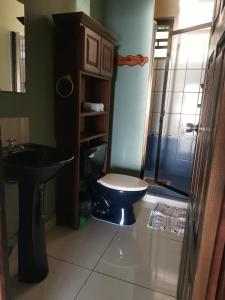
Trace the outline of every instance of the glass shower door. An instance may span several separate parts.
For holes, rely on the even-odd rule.
[[[155,175],[155,179],[157,183],[183,195],[188,195],[190,190],[193,161],[199,120],[202,94],[207,57],[210,27],[206,27],[200,29],[188,31],[188,29],[174,31],[172,37],[171,53],[167,65],[164,87],[162,94],[162,103],[161,107],[159,131]]]

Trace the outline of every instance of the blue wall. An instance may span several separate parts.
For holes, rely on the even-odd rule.
[[[145,64],[143,67],[138,66],[132,67],[123,66],[118,68],[116,77],[114,101],[111,158],[111,169],[122,169],[128,173],[133,173],[140,175],[142,156],[142,150],[144,134],[144,126],[147,101],[147,94],[149,70],[149,64]],[[129,0],[106,0],[104,8],[104,25],[117,35],[118,39],[118,51],[121,56],[141,54],[145,56],[150,56],[152,30],[153,24],[154,0]]]

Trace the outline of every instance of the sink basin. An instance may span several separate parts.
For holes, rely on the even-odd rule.
[[[23,144],[23,150],[15,152],[11,152],[6,155],[3,160],[4,170],[4,176],[6,180],[19,181],[23,180],[25,178],[30,181],[39,182],[46,182],[53,178],[58,170],[64,165],[70,162],[74,158],[71,156],[66,156],[59,152],[56,148],[35,144]]]
[[[47,276],[48,272],[48,265],[46,251],[45,232],[44,196],[46,183],[54,177],[59,169],[72,161],[74,157],[71,155],[65,155],[61,153],[55,148],[47,146],[35,144],[25,144],[18,148],[21,151],[11,151],[5,154],[3,158],[4,176],[6,182],[13,181],[18,182],[19,188],[19,222],[18,245],[18,279],[23,282],[30,282],[32,283],[39,282]]]

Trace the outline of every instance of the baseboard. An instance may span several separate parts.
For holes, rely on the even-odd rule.
[[[47,220],[49,221],[45,223],[45,231],[46,233],[50,230],[56,226],[56,217],[55,216],[49,220]]]

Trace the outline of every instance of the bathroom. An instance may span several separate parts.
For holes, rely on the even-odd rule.
[[[135,55],[140,54],[150,57],[150,63],[143,66],[127,67],[119,67],[115,77],[113,97],[113,117],[110,167],[114,172],[140,177],[143,170],[145,146],[143,146],[147,141],[147,131],[149,116],[155,113],[150,110],[151,71],[152,39],[155,1],[132,1],[90,0],[44,1],[24,0],[25,5],[26,25],[26,93],[0,92],[0,119],[8,124],[2,127],[9,131],[11,125],[14,131],[19,125],[22,131],[15,136],[5,136],[15,138],[20,142],[30,142],[52,146],[56,145],[55,135],[54,112],[55,93],[54,88],[54,24],[51,14],[83,11],[115,33],[118,39],[118,52],[122,55]],[[54,229],[55,219],[55,180],[48,183],[45,193],[46,226],[49,231],[48,242],[48,249],[50,272],[46,280],[37,285],[19,284],[16,279],[17,266],[10,264],[10,273],[13,274],[11,291],[12,299],[69,299],[104,299],[109,296],[113,299],[152,299],[163,300],[176,299],[176,290],[179,268],[179,259],[182,248],[182,238],[175,236],[171,237],[166,232],[162,232],[162,237],[156,232],[150,235],[145,223],[149,218],[149,212],[158,200],[153,194],[149,202],[137,203],[135,210],[137,217],[137,223],[129,228],[121,228],[105,223],[99,223],[92,219],[77,231],[62,227]],[[15,246],[17,239],[18,207],[17,197],[18,191],[16,185],[5,184],[5,197],[8,243]],[[197,7],[195,14],[193,12],[193,24],[188,23],[190,17],[180,23],[180,29],[212,21],[209,16],[200,20],[197,4],[203,5],[205,10],[212,16],[213,8],[213,1],[192,0]],[[162,12],[156,17],[169,17],[174,15],[171,6]],[[182,12],[190,8],[185,0],[173,2],[184,6]],[[172,203],[180,207],[185,207],[185,203],[176,199]],[[171,204],[171,199],[164,198],[165,203]],[[2,129],[3,145],[5,145],[5,137]]]

